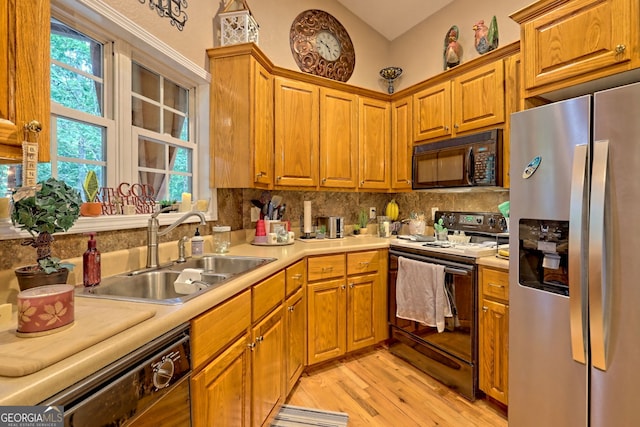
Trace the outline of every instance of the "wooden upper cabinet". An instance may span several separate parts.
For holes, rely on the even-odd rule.
[[[276,186],[309,187],[317,187],[318,181],[319,113],[318,115],[319,91],[318,86],[304,82],[278,77],[275,81],[275,148],[274,171]]]
[[[211,77],[211,142],[210,147],[213,170],[210,176],[210,186],[220,188],[264,188],[268,189],[273,187],[273,154],[274,150],[273,133],[273,77],[252,55],[251,50],[245,49],[209,50]]]
[[[391,118],[389,102],[359,97],[359,125],[358,129],[359,149],[359,188],[370,190],[388,190],[390,186],[391,160]]]
[[[358,99],[356,95],[341,91],[325,88],[320,88],[320,138],[319,142],[320,176],[320,187],[335,188],[348,188],[355,189],[357,185],[358,165]]]
[[[503,123],[505,119],[504,60],[498,60],[491,63],[478,67],[455,78],[453,82],[453,129],[456,134]]]
[[[575,85],[638,67],[640,60],[638,56],[638,25],[640,21],[637,0],[541,0],[511,15],[521,26],[525,96],[529,97]]]
[[[391,107],[392,117],[391,121],[392,125],[391,148],[391,187],[393,191],[404,190],[411,190],[412,186],[412,150],[413,146],[412,129],[412,98],[408,96],[392,103]]]
[[[413,136],[415,141],[430,139],[450,135],[451,133],[451,82],[447,81],[442,83],[431,86],[413,95],[414,121],[414,127]]]
[[[42,127],[37,138],[39,145],[39,161],[49,161],[50,119],[50,73],[49,68],[50,46],[50,0],[14,0],[0,2],[0,163],[14,163],[22,159],[22,142],[25,138],[24,126],[34,120],[38,121]],[[28,141],[36,141],[36,137],[32,133]]]
[[[415,142],[445,137],[454,137],[459,134],[503,123],[505,119],[504,100],[504,68],[503,59],[495,61],[479,66],[456,76],[450,80],[432,85],[418,92],[413,95],[414,132],[413,136]]]

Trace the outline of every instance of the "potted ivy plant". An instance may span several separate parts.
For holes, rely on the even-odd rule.
[[[67,231],[72,227],[79,216],[82,200],[79,192],[62,181],[50,177],[48,180],[39,182],[35,187],[22,187],[14,191],[12,195],[13,208],[11,214],[11,221],[14,226],[29,233],[31,237],[22,242],[22,246],[32,246],[37,250],[36,264],[20,267],[15,270],[19,285],[22,290],[47,284],[66,283],[69,271],[73,268],[73,264],[61,263],[59,258],[53,257],[51,253],[51,244],[54,240],[52,235],[57,232]]]
[[[85,196],[85,202],[80,205],[80,215],[83,216],[93,217],[101,215],[102,211],[102,203],[97,201],[97,197],[99,186],[97,175],[94,170],[89,170],[86,175],[83,184],[83,189]]]

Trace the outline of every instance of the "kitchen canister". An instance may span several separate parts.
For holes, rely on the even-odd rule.
[[[230,233],[231,229],[230,226],[213,226],[212,229],[213,245],[215,253],[227,253],[230,245]]]
[[[23,337],[36,337],[64,330],[71,326],[74,321],[74,286],[66,284],[55,284],[53,285],[41,286],[32,288],[19,292],[17,296],[18,314],[18,324],[16,335]]]

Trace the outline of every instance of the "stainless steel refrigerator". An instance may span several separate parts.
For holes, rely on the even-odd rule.
[[[638,83],[547,105],[513,114],[511,134],[509,361],[509,427],[543,426],[548,427],[594,426],[599,427],[640,426],[640,87]]]

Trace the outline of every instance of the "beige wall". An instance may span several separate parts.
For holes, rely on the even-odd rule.
[[[260,27],[260,47],[275,65],[294,70],[299,70],[290,52],[289,35],[291,23],[300,12],[309,9],[322,9],[336,17],[350,33],[356,52],[356,67],[348,84],[386,92],[386,85],[379,77],[378,73],[381,68],[391,65],[403,67],[404,73],[396,84],[396,89],[401,89],[442,72],[442,54],[445,34],[452,25],[458,25],[460,32],[460,42],[464,48],[463,61],[468,61],[478,56],[473,45],[473,24],[482,19],[489,23],[493,15],[497,16],[501,46],[519,39],[519,28],[508,16],[515,11],[531,3],[531,0],[495,0],[485,4],[474,0],[456,0],[407,32],[391,42],[375,31],[335,0],[248,0],[253,15]],[[183,32],[170,25],[168,18],[161,18],[145,4],[130,0],[103,0],[108,4],[166,43],[203,68],[208,68],[205,49],[219,45],[217,12],[224,6],[222,0],[190,0],[186,11],[189,17]]]
[[[466,62],[480,56],[474,46],[474,36],[473,25],[480,20],[484,20],[487,26],[495,14],[498,23],[500,47],[520,39],[519,26],[509,18],[510,14],[532,3],[532,0],[495,0],[485,3],[469,0],[454,0],[453,2],[393,41],[389,59],[394,65],[399,66],[405,70],[397,86],[400,90],[443,71],[443,52],[445,35],[452,25],[457,25],[460,33],[458,42],[462,45],[463,50],[462,61]]]

